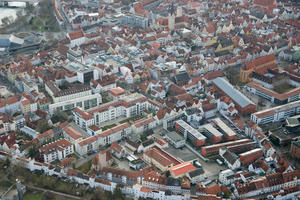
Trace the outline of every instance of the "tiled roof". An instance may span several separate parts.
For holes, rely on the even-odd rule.
[[[75,140],[76,140],[83,137],[80,133],[73,128],[73,127],[70,126],[68,127],[64,130],[66,134],[73,138]]]
[[[69,33],[69,36],[71,40],[74,40],[79,38],[84,37],[83,31],[80,29],[80,30],[72,32]]]
[[[179,164],[169,168],[168,170],[174,174],[176,176],[181,176],[179,175],[183,174],[187,173],[196,169],[192,163],[188,162],[184,162],[184,163]]]

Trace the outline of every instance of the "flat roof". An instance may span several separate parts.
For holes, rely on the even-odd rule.
[[[170,138],[172,138],[170,139],[176,142],[183,140],[184,140],[184,137],[177,133],[173,131],[171,132],[167,132],[166,135]]]
[[[238,104],[243,108],[251,104],[256,105],[243,94],[232,86],[228,81],[221,77],[219,77],[215,79],[214,78],[213,82],[215,85],[225,93]]]
[[[221,133],[210,124],[206,124],[202,126],[201,125],[200,130],[202,128],[206,130],[212,134],[216,137],[220,137],[219,138],[223,136],[223,134]]]
[[[228,136],[234,136],[237,134],[229,127],[219,118],[214,118],[216,119],[213,119],[216,123],[218,127],[224,131]]]
[[[176,121],[176,122],[191,134],[198,139],[203,140],[207,139],[206,138],[205,136],[195,129],[188,124],[184,121],[180,119],[181,120]]]

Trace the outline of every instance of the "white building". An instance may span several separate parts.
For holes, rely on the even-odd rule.
[[[44,162],[46,162],[50,163],[58,159],[58,160],[62,160],[66,158],[69,155],[73,154],[74,152],[73,144],[69,141],[66,139],[62,139],[57,141],[56,141],[43,146],[39,149],[40,152],[44,159]]]
[[[251,114],[251,121],[252,121],[257,124],[262,124],[271,123],[279,121],[284,120],[288,117],[291,116],[298,114],[300,114],[300,100],[294,102],[279,106],[264,110]]]
[[[154,118],[153,117],[149,117],[151,118],[142,119],[136,122],[132,125],[132,132],[136,134],[139,134],[145,132],[145,131],[153,129],[156,125],[156,122]]]
[[[229,185],[233,183],[234,181],[234,175],[235,173],[230,169],[226,169],[228,170],[224,170],[219,173],[219,180],[222,184],[227,185]]]
[[[104,122],[110,121],[116,119],[120,117],[128,117],[126,118],[132,117],[132,116],[141,114],[142,112],[148,108],[148,102],[146,97],[141,94],[137,93],[134,93],[127,96],[122,97],[118,100],[107,103],[100,106],[96,108],[91,109],[87,112],[82,112],[82,116],[90,116],[86,119],[93,121],[89,117],[92,116],[94,120],[94,124],[91,124],[88,126],[93,125],[99,125]],[[76,124],[82,127],[82,123],[87,120],[79,119],[77,118],[81,117],[78,114],[75,120]]]

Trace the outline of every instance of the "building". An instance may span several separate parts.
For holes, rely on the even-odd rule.
[[[154,128],[156,124],[156,120],[152,117],[148,118],[145,118],[137,121],[133,124],[132,125],[132,132],[136,134],[139,134],[150,130]]]
[[[257,124],[264,124],[271,123],[279,121],[284,120],[288,117],[298,114],[300,114],[300,100],[298,101],[293,102],[283,105],[279,106],[264,110],[251,114],[251,121]]]
[[[252,142],[252,140],[248,139],[242,139],[240,140],[233,141],[222,143],[216,144],[202,147],[201,150],[201,154],[205,156],[210,155],[217,154],[219,153],[219,149],[222,147],[228,147],[236,145],[241,144]]]
[[[182,163],[182,162],[165,151],[156,146],[151,147],[148,151],[144,152],[143,157],[145,160],[146,161],[152,164],[162,171],[166,171],[169,168],[175,165]]]
[[[68,88],[63,90],[58,87],[52,82],[46,82],[45,87],[46,92],[52,97],[53,102],[49,107],[49,111],[52,115],[56,110],[70,110],[76,107],[78,107],[85,110],[95,107],[101,104],[102,102],[102,98],[100,94],[99,93],[95,94],[92,94],[92,90],[91,90],[90,86],[84,85],[83,84],[73,85],[72,86]]]
[[[75,150],[78,154],[82,156],[85,155],[95,152],[99,149],[99,146],[97,140],[97,136],[90,136],[75,143]]]
[[[232,170],[236,170],[236,169],[240,168],[241,164],[241,162],[238,156],[234,153],[230,151],[226,148],[223,147],[219,149],[219,154],[223,159],[228,168]]]
[[[94,123],[89,125],[89,126],[94,125],[99,125],[104,122],[110,121],[116,119],[120,117],[128,117],[126,118],[132,117],[132,116],[141,114],[142,112],[148,108],[148,102],[146,97],[141,94],[137,93],[134,93],[129,95],[121,97],[119,100],[116,100],[102,105],[97,107],[98,108],[93,108],[86,112],[82,111],[81,115],[74,113],[73,112],[73,116],[75,121],[77,125],[81,126],[83,122],[89,120],[89,122]],[[94,121],[90,120],[93,118]],[[86,118],[87,120],[83,119]]]
[[[264,86],[262,83],[254,81],[251,82],[246,85],[247,89],[247,90],[254,94],[262,97],[268,100],[273,103],[281,105],[284,104],[299,100],[300,100],[300,87],[297,87],[284,93],[280,93],[282,94],[276,92],[271,89],[272,87],[269,88]],[[275,80],[278,81],[280,80]]]
[[[295,115],[297,116],[289,117],[286,119],[286,125],[285,127],[289,132],[294,133],[300,133],[300,115]]]
[[[116,88],[112,88],[108,90],[108,97],[113,100],[118,100],[120,97],[125,96],[126,93],[124,89],[120,87],[114,87]]]
[[[262,57],[260,57],[248,62],[241,68],[240,75],[240,79],[242,82],[246,82],[250,81],[252,77],[252,73],[255,72],[263,74],[263,73],[267,72],[268,69],[276,68],[276,58],[274,54],[270,54]]]
[[[206,124],[199,127],[199,132],[201,133],[208,138],[214,143],[217,143],[222,141],[223,134],[221,133],[210,124]]]
[[[239,158],[241,162],[242,165],[249,165],[249,164],[254,162],[255,161],[260,157],[262,157],[264,155],[262,150],[261,148],[257,148],[252,150],[239,154]]]
[[[211,123],[214,124],[218,131],[219,131],[225,136],[226,140],[234,140],[236,135],[236,133],[229,127],[219,118],[215,118],[211,120]]]
[[[81,140],[82,138],[83,140],[83,138],[82,134],[81,134],[72,127],[70,126],[66,128],[65,128],[63,132],[64,137],[74,144],[75,143]]]
[[[66,139],[62,139],[42,146],[39,150],[40,154],[43,156],[44,162],[46,162],[50,163],[58,159],[59,160],[64,160],[68,155],[72,155],[74,152],[74,148],[72,143]]]
[[[224,170],[219,173],[219,180],[222,184],[227,185],[229,185],[233,183],[234,181],[234,177],[235,173],[230,169],[226,169],[228,170]]]
[[[68,37],[70,40],[70,47],[72,48],[76,46],[80,46],[81,44],[85,43],[86,39],[82,30],[81,28],[80,30],[68,33]]]
[[[202,146],[204,145],[207,138],[198,131],[182,120],[177,120],[175,124],[175,130],[183,135],[186,140],[188,139],[191,143],[197,147]]]
[[[185,145],[185,141],[184,137],[179,134],[178,134],[175,132],[168,132],[164,135],[166,136],[164,137],[167,141],[168,142],[173,146],[176,148],[180,148],[184,146]]]
[[[232,99],[235,105],[235,107],[241,114],[246,115],[255,112],[256,108],[256,105],[243,94],[232,86],[228,81],[223,78],[219,77],[212,81],[214,86],[218,92],[220,92],[222,95],[227,96],[231,99]]]
[[[177,178],[185,176],[186,174],[190,172],[195,170],[196,169],[192,163],[188,162],[184,162],[182,163],[181,163],[177,165],[171,167],[167,170],[171,172],[172,177]]]
[[[291,148],[290,152],[292,156],[293,156],[297,159],[300,159],[300,141],[293,141],[291,144]]]
[[[77,107],[72,111],[73,117],[73,119],[76,124],[80,127],[85,130],[89,129],[87,128],[89,127],[95,124],[95,123],[94,119],[92,115],[86,112],[85,112],[81,109]]]
[[[122,18],[121,22],[122,24],[127,25],[134,27],[145,29],[149,27],[149,22],[148,18],[142,15],[138,14],[133,14],[128,12],[124,12]]]
[[[0,112],[9,114],[7,113],[13,114],[20,110],[20,103],[17,97],[15,96],[11,96],[13,97],[4,98],[0,98]]]

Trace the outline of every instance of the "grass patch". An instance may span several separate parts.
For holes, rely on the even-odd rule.
[[[279,85],[274,87],[274,91],[280,94],[287,92],[295,88],[295,87],[286,82],[283,83]]]
[[[90,170],[92,165],[92,161],[89,161],[85,163],[78,168],[77,169],[83,173],[87,174]]]
[[[136,121],[141,119],[144,117],[141,115],[137,115],[126,119],[119,122],[120,124],[125,123],[129,123],[131,121]]]
[[[39,192],[32,192],[28,191],[30,192],[26,192],[23,198],[23,200],[42,200],[42,198],[43,194]]]
[[[112,128],[116,126],[116,124],[112,124],[110,125],[104,126],[102,129],[102,131],[104,131],[108,129]]]

